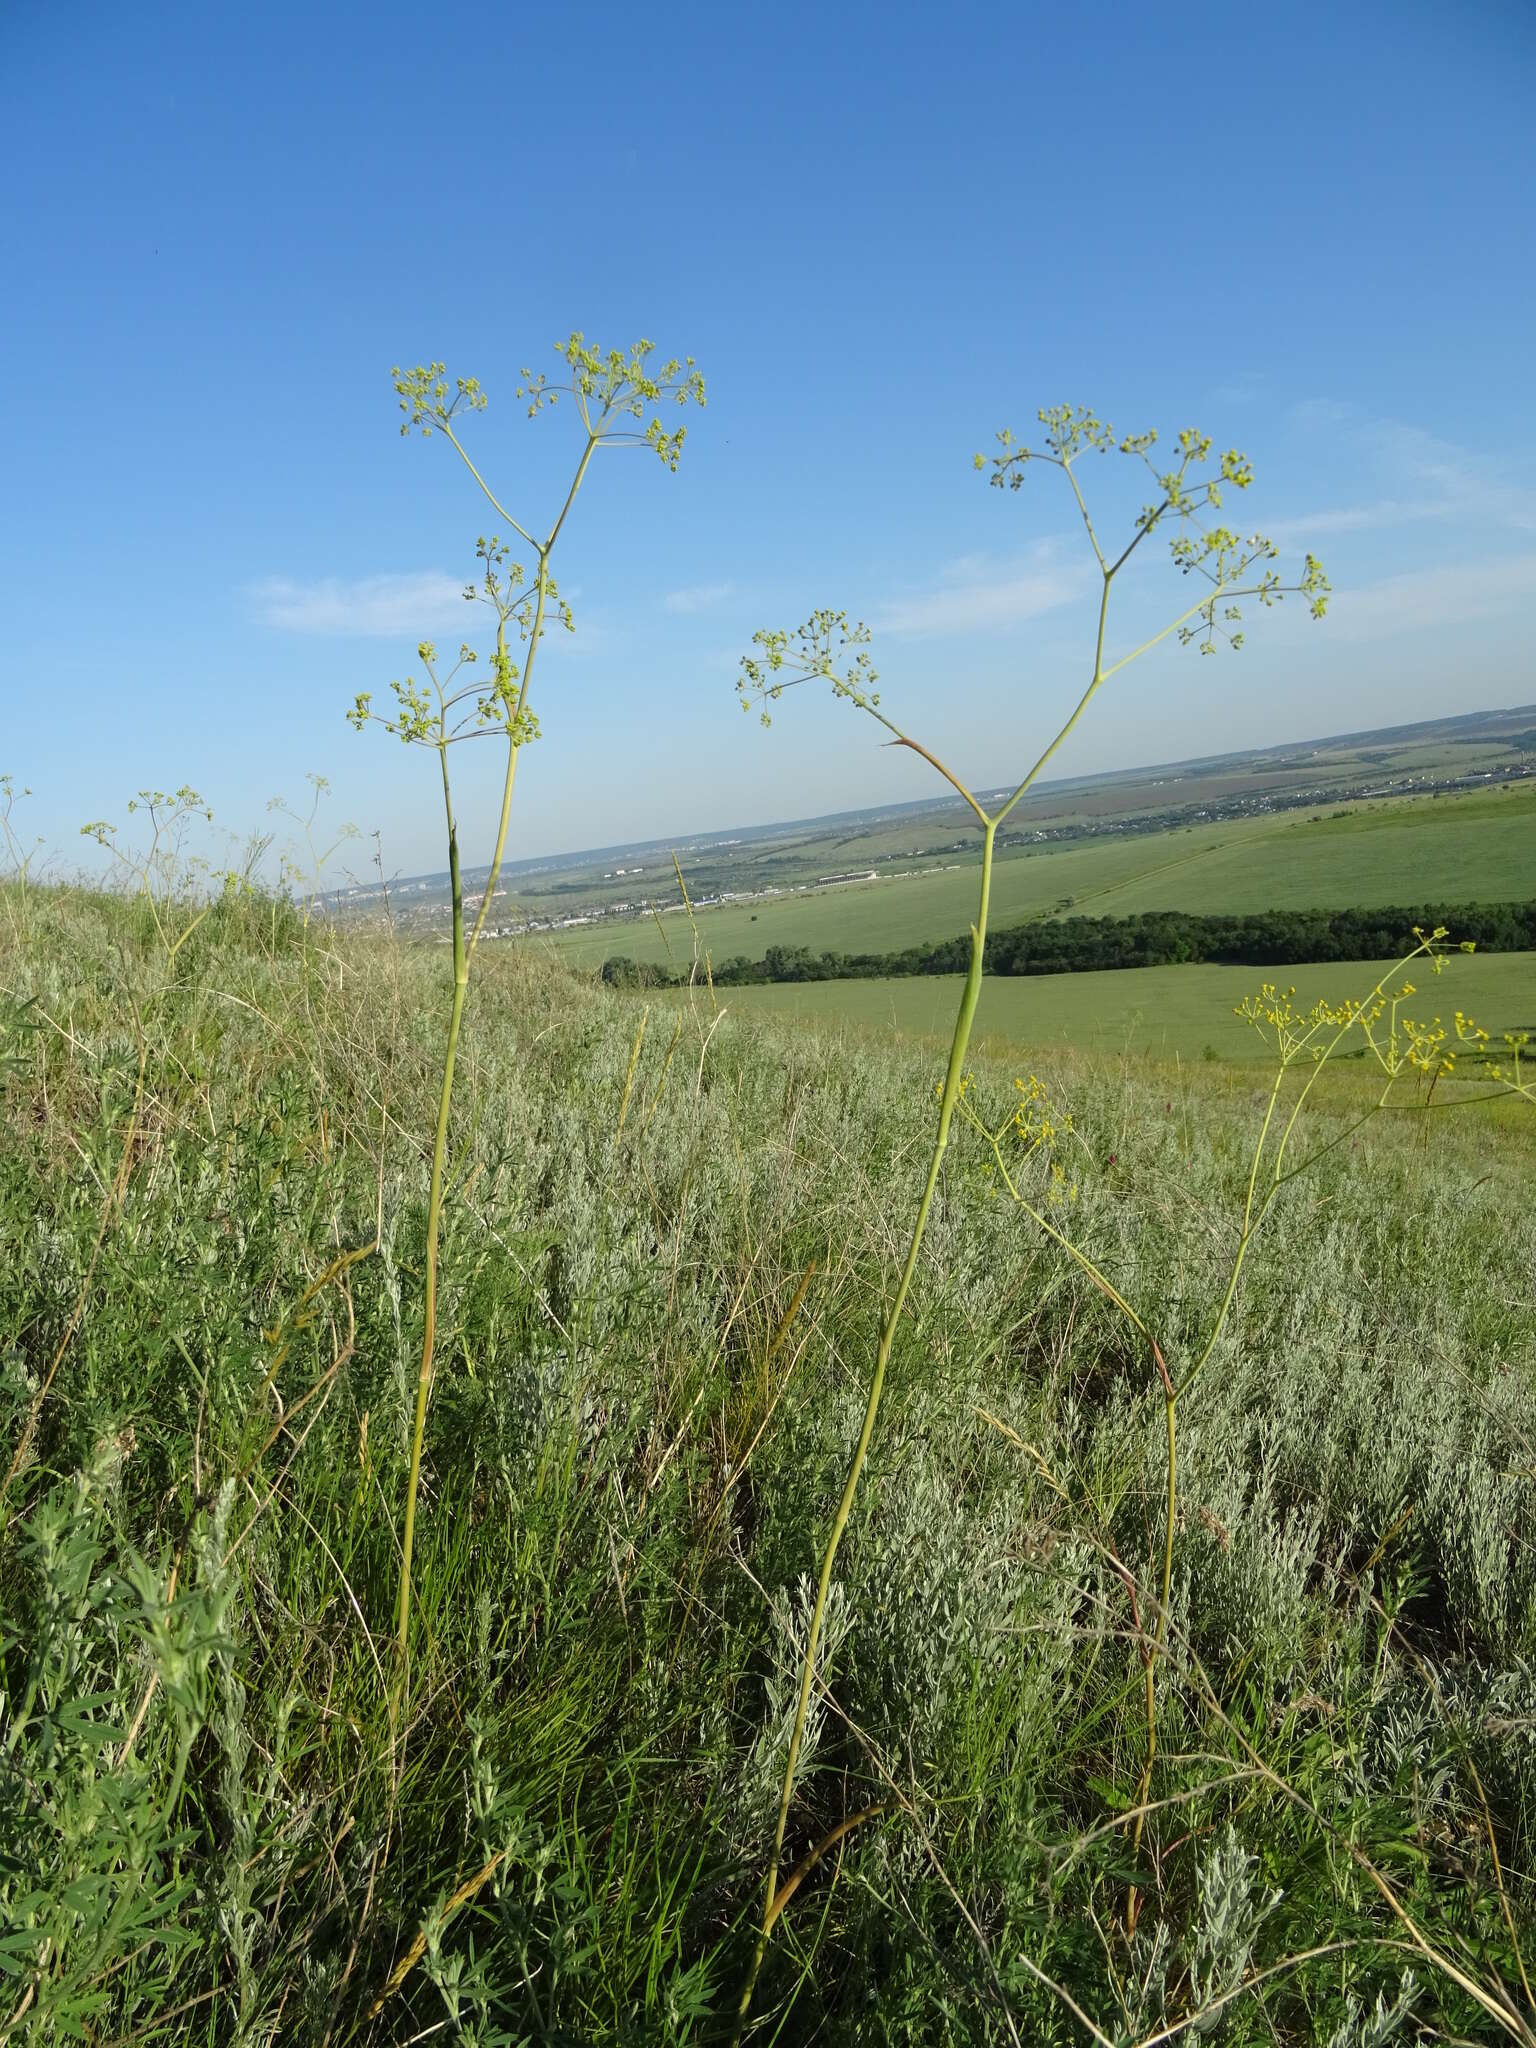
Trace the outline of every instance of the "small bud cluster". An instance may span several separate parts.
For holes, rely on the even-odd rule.
[[[1308,553],[1298,580],[1287,586],[1268,564],[1278,557],[1278,547],[1261,533],[1242,538],[1226,525],[1204,526],[1201,515],[1221,508],[1224,488],[1248,490],[1255,472],[1248,457],[1233,448],[1222,453],[1212,474],[1198,473],[1212,458],[1212,439],[1189,427],[1177,435],[1178,462],[1161,470],[1151,455],[1159,436],[1153,431],[1117,437],[1112,426],[1087,409],[1059,406],[1040,410],[1037,417],[1046,430],[1043,450],[1022,446],[1007,428],[997,434],[998,452],[990,458],[990,484],[1018,491],[1030,461],[1044,461],[1071,474],[1073,462],[1086,452],[1117,452],[1141,460],[1155,480],[1159,496],[1142,507],[1131,546],[1112,566],[1100,553],[1099,562],[1107,581],[1139,542],[1170,519],[1181,525],[1170,544],[1171,559],[1183,575],[1198,574],[1212,585],[1212,595],[1177,629],[1181,644],[1198,643],[1202,654],[1214,653],[1220,640],[1236,651],[1244,644],[1237,595],[1255,597],[1267,608],[1291,591],[1306,596],[1313,619],[1325,616],[1330,586],[1318,560]],[[989,458],[977,452],[973,467],[985,471]]]
[[[1013,1199],[1021,1201],[1021,1176],[1031,1164],[1044,1169],[1044,1196],[1051,1207],[1077,1201],[1079,1185],[1063,1163],[1061,1153],[1076,1133],[1072,1116],[1055,1108],[1044,1083],[1035,1073],[1014,1077],[1014,1101],[1010,1110],[995,1124],[982,1116],[976,1105],[970,1073],[961,1077],[955,1105],[959,1114],[983,1138],[990,1155],[982,1170],[988,1180],[1000,1179]]]
[[[878,677],[868,650],[869,630],[862,622],[853,625],[844,612],[821,608],[795,630],[759,630],[752,638],[761,655],[742,657],[735,687],[744,713],[757,704],[763,726],[772,724],[768,704],[777,702],[785,690],[813,680],[828,681],[835,695],[864,710],[876,710],[881,699],[873,687]]]
[[[592,438],[643,445],[652,450],[669,470],[677,470],[687,432],[683,425],[668,433],[657,413],[639,430],[617,431],[617,423],[623,419],[643,420],[648,409],[667,401],[680,406],[706,404],[705,382],[692,357],[674,357],[656,366],[650,362],[656,345],[643,338],[627,350],[589,347],[581,331],[573,331],[565,342],[554,345],[570,371],[569,383],[551,383],[547,375],[524,366],[515,395],[526,404],[529,418],[557,404],[562,393],[573,397]]]

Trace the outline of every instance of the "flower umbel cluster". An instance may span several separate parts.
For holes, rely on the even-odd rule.
[[[834,694],[879,717],[879,694],[872,688],[878,677],[868,650],[869,630],[862,622],[852,624],[844,612],[821,608],[795,630],[758,630],[752,639],[760,654],[742,658],[735,687],[744,713],[757,704],[763,726],[771,725],[770,703],[776,703],[786,690],[816,679],[829,682]]]
[[[987,1177],[999,1177],[1014,1200],[1022,1200],[1020,1188],[1025,1170],[1034,1162],[1044,1168],[1044,1197],[1050,1206],[1076,1201],[1079,1188],[1059,1157],[1065,1141],[1075,1135],[1073,1118],[1053,1106],[1045,1085],[1034,1072],[1014,1078],[1014,1101],[1009,1111],[995,1126],[983,1118],[974,1103],[971,1074],[961,1076],[957,1099],[957,1111],[983,1138],[991,1155],[983,1169]]]
[[[1281,551],[1269,537],[1256,533],[1244,537],[1221,522],[1206,526],[1201,515],[1221,508],[1225,489],[1247,490],[1253,480],[1253,465],[1243,453],[1231,448],[1218,457],[1214,473],[1200,474],[1212,458],[1213,440],[1189,427],[1177,435],[1177,460],[1161,468],[1151,453],[1159,440],[1156,431],[1122,436],[1090,410],[1062,405],[1039,410],[1037,417],[1046,430],[1043,451],[1021,446],[1008,428],[998,433],[999,452],[990,458],[990,483],[997,488],[1020,489],[1029,462],[1044,462],[1070,473],[1074,460],[1086,452],[1117,452],[1142,461],[1155,481],[1158,495],[1141,509],[1132,542],[1114,564],[1106,561],[1090,522],[1088,530],[1106,577],[1111,576],[1135,546],[1155,529],[1171,521],[1179,528],[1170,542],[1171,560],[1184,576],[1194,575],[1211,584],[1211,596],[1195,606],[1177,631],[1181,644],[1198,643],[1202,654],[1212,654],[1222,639],[1235,651],[1243,646],[1242,612],[1234,597],[1255,597],[1266,608],[1282,601],[1287,588],[1306,598],[1312,619],[1325,616],[1331,587],[1318,559],[1307,553],[1297,582],[1285,587],[1272,565]],[[985,470],[989,459],[978,452],[973,466]]]
[[[1362,998],[1320,999],[1303,1011],[1294,1006],[1295,988],[1266,983],[1234,1008],[1278,1052],[1282,1070],[1303,1062],[1321,1065],[1337,1052],[1345,1038],[1358,1030],[1364,1051],[1389,1082],[1413,1072],[1434,1079],[1454,1077],[1459,1049],[1480,1053],[1489,1044],[1489,1034],[1458,1009],[1449,1030],[1437,1015],[1426,1020],[1410,1015],[1404,1005],[1421,992],[1416,982],[1395,977],[1418,960],[1435,976],[1443,972],[1449,957],[1446,927],[1428,931],[1415,927],[1416,946]],[[1507,1038],[1518,1071],[1517,1035]],[[1461,942],[1457,950],[1470,955],[1473,942]],[[1490,1078],[1505,1079],[1498,1069],[1490,1069]]]
[[[508,560],[508,551],[497,535],[479,537],[476,552],[483,566],[479,579],[463,587],[465,601],[486,604],[497,621],[496,643],[487,660],[488,676],[454,687],[462,670],[479,664],[479,654],[464,642],[450,670],[441,674],[436,644],[424,639],[416,651],[428,679],[425,687],[412,676],[390,684],[397,703],[392,715],[372,711],[372,692],[360,692],[346,717],[358,730],[372,720],[404,743],[440,747],[500,731],[518,748],[539,737],[538,723],[521,688],[523,672],[510,656],[506,628],[512,625],[525,645],[546,634],[551,616],[568,631],[574,631],[573,615],[547,570],[542,579],[542,617],[537,587],[525,588],[524,566]]]
[[[629,348],[603,351],[589,346],[580,330],[554,346],[570,372],[567,380],[552,382],[546,374],[524,366],[515,395],[526,403],[529,418],[555,406],[563,394],[573,398],[588,432],[607,440],[639,443],[651,449],[670,471],[677,469],[686,435],[684,426],[668,434],[658,413],[641,429],[619,428],[621,420],[642,420],[648,409],[664,402],[705,404],[705,381],[692,356],[654,364],[655,344],[644,338]],[[443,362],[392,371],[400,411],[407,416],[399,429],[404,436],[417,427],[425,437],[439,430],[453,440],[452,423],[459,411],[483,411],[489,401],[477,378],[447,378]]]

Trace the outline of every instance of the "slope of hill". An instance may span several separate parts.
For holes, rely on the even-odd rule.
[[[483,959],[461,1049],[408,1683],[391,1639],[422,1304],[421,1255],[445,963],[437,949],[310,931],[278,905],[221,901],[170,963],[139,908],[60,890],[0,896],[0,1682],[4,2030],[16,2039],[525,2040],[699,2044],[727,2035],[760,1904],[809,1571],[839,1491],[933,1113],[933,1054],[681,1007],[677,1028],[514,947]],[[1167,1657],[1152,1650],[1166,1447],[1156,1374],[1122,1313],[1062,1247],[1082,1245],[1184,1372],[1225,1291],[1264,1093],[1241,1068],[1185,1071],[1061,1050],[1040,1068],[1056,1136],[1012,1167],[1048,1229],[1004,1198],[973,1125],[957,1124],[839,1577],[786,1848],[798,1873],[759,1988],[758,2011],[783,2041],[1003,2041],[1158,2040],[1169,2026],[1284,2043],[1353,2042],[1377,2005],[1442,2038],[1484,2040],[1536,1944],[1536,1756],[1529,1729],[1536,1636],[1533,1126],[1491,1106],[1370,1122],[1348,1075],[1302,1118],[1313,1168],[1284,1190],[1253,1241],[1213,1372],[1182,1400]],[[968,1103],[989,1121],[1012,1115],[1021,1068],[978,1057]],[[1150,1658],[1158,1753],[1143,1801]]]

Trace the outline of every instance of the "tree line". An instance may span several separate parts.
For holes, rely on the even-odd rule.
[[[990,933],[985,944],[985,970],[1001,977],[1202,963],[1278,967],[1303,963],[1388,958],[1405,949],[1414,930],[1445,927],[1456,942],[1473,942],[1480,951],[1536,950],[1536,901],[1338,910],[1265,911],[1242,915],[1210,915],[1176,911],[1038,920]],[[771,945],[757,961],[740,954],[711,965],[714,983],[723,986],[964,973],[969,963],[971,937],[967,934],[887,953],[812,951],[804,945]],[[641,988],[685,985],[690,973],[618,955],[604,961],[600,978],[612,987]]]

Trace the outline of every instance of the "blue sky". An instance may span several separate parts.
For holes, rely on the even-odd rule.
[[[1165,652],[1124,675],[1061,764],[1082,772],[1536,698],[1536,419],[1529,390],[1536,313],[1536,15],[1527,4],[1353,4],[1300,17],[1205,5],[607,8],[573,14],[402,6],[8,5],[0,12],[0,153],[7,195],[5,644],[0,765],[32,785],[30,825],[73,863],[82,820],[116,816],[138,786],[195,783],[231,831],[261,824],[267,799],[329,775],[335,815],[381,831],[392,868],[443,865],[432,764],[342,722],[351,696],[408,671],[420,635],[462,632],[452,598],[490,516],[446,447],[398,437],[390,365],[441,357],[491,392],[474,448],[514,509],[546,522],[575,453],[569,416],[524,420],[511,388],[569,330],[694,354],[710,382],[676,477],[642,454],[608,454],[583,491],[555,568],[579,618],[571,644],[551,647],[510,850],[518,855],[923,796],[931,784],[845,707],[791,702],[768,734],[736,708],[730,679],[753,630],[832,603],[870,619],[888,708],[979,783],[1026,764],[1083,678],[1092,647],[1086,548],[1051,472],[1014,497],[985,489],[970,456],[1050,402],[1089,402],[1123,430],[1195,424],[1256,462],[1243,520],[1321,553],[1339,594],[1328,625],[1267,618],[1235,658]],[[467,858],[480,857],[498,767],[488,747],[459,757]],[[1180,585],[1149,567],[1122,594],[1121,639],[1177,608]],[[1113,532],[1143,495],[1109,460],[1084,476]]]

